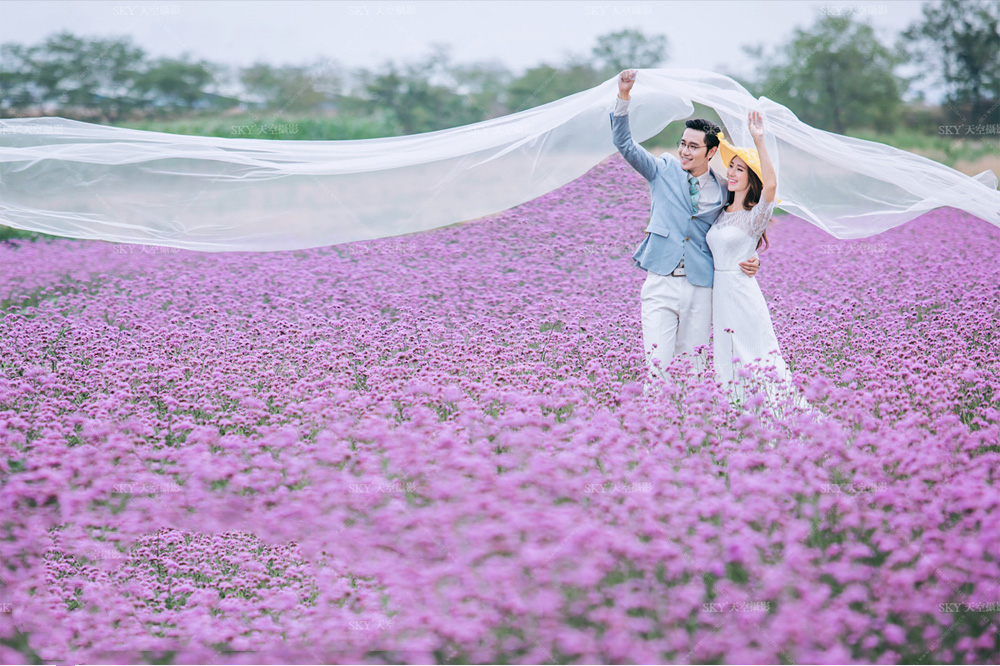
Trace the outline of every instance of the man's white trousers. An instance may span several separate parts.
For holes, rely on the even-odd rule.
[[[647,387],[650,379],[668,379],[665,370],[673,357],[680,354],[690,354],[695,370],[700,370],[704,367],[706,349],[696,354],[697,347],[709,345],[712,313],[712,288],[693,285],[686,276],[665,276],[647,270],[647,276],[641,290],[641,313],[643,341],[648,372]]]

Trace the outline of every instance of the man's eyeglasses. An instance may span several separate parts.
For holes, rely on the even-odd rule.
[[[678,148],[682,149],[686,147],[692,150],[692,151],[696,151],[705,146],[701,144],[688,143],[681,139],[677,144]]]

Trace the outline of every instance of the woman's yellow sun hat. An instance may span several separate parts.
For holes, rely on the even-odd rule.
[[[739,156],[762,181],[763,179],[759,156],[756,150],[733,146],[725,139],[722,131],[718,131],[717,136],[720,142],[719,150],[723,165],[728,168],[733,156]]]
[[[734,156],[739,156],[757,176],[763,182],[761,166],[758,152],[754,149],[750,149],[733,146],[725,139],[722,131],[718,131],[716,135],[720,141],[719,150],[723,165],[728,168],[731,161]],[[782,199],[776,199],[777,204]]]

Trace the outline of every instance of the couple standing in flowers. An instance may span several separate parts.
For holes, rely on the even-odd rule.
[[[665,369],[675,354],[696,354],[697,348],[708,344],[711,330],[716,378],[740,402],[746,400],[747,383],[738,370],[748,364],[773,365],[779,379],[778,390],[791,390],[790,374],[780,352],[764,296],[754,276],[760,263],[755,251],[767,243],[766,228],[776,201],[777,179],[763,140],[763,120],[758,111],[748,113],[749,128],[757,150],[731,146],[717,125],[705,119],[688,120],[679,145],[679,158],[668,153],[655,157],[631,138],[627,111],[637,71],[631,68],[619,74],[619,92],[611,119],[613,142],[626,161],[650,183],[652,210],[645,237],[633,256],[636,265],[648,273],[641,291],[641,315],[644,348],[648,372],[644,387],[648,394],[651,380],[666,379]],[[718,151],[727,170],[725,180],[711,170],[708,162]]]

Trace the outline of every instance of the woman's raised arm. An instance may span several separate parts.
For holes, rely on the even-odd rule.
[[[749,129],[756,147],[760,161],[763,190],[761,198],[771,202],[775,202],[777,183],[776,174],[768,154],[763,136],[763,118],[760,112],[753,110],[748,113]]]

